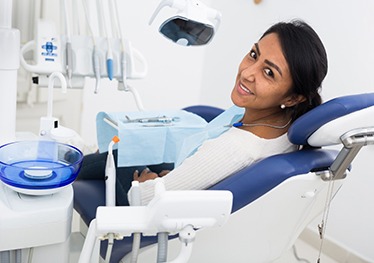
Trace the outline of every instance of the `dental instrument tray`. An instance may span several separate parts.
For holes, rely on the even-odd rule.
[[[8,187],[20,193],[32,195],[41,195],[52,194],[73,183],[80,169],[83,156],[82,152],[73,146],[52,141],[40,140],[34,141],[19,141],[6,144],[0,147],[0,180]]]

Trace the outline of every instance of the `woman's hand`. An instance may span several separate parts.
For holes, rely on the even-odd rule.
[[[162,177],[166,175],[171,171],[169,170],[162,170],[159,174],[159,175],[157,176]]]
[[[162,171],[158,174],[151,171],[147,168],[146,168],[141,172],[140,176],[138,170],[135,171],[133,175],[133,180],[140,182],[145,182],[145,181],[154,179],[159,177],[163,177],[164,176],[170,172],[170,170],[164,170]]]

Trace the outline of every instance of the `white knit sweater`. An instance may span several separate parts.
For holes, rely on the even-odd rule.
[[[218,137],[207,141],[202,144],[196,153],[188,158],[179,166],[163,177],[166,189],[169,190],[196,190],[208,188],[230,175],[259,160],[272,155],[288,152],[296,150],[296,146],[290,143],[286,134],[274,139],[264,139],[257,136],[250,132],[233,127]],[[154,197],[154,180],[149,180],[140,184],[141,197],[142,205],[146,205]],[[131,188],[128,194],[131,204]]]

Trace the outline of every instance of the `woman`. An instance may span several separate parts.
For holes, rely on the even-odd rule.
[[[219,136],[203,143],[199,148],[196,153],[189,157],[179,166],[169,172],[166,164],[160,166],[121,168],[117,169],[117,205],[127,205],[126,192],[130,188],[131,178],[129,174],[133,174],[133,179],[140,182],[142,204],[146,204],[153,198],[154,178],[162,176],[167,190],[190,189],[206,189],[239,170],[259,160],[272,155],[296,150],[297,146],[291,144],[288,140],[286,133],[292,122],[303,114],[321,103],[321,98],[319,92],[322,82],[327,73],[327,57],[323,44],[313,29],[303,21],[294,21],[287,23],[278,23],[269,28],[243,59],[239,67],[234,88],[231,93],[231,100],[235,105],[244,109],[244,113],[240,121]],[[85,163],[82,168],[84,172]]]

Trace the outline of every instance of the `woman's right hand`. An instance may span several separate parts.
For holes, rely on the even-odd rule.
[[[145,181],[154,179],[158,177],[158,174],[150,171],[148,168],[146,168],[141,172],[140,176],[138,170],[135,170],[134,174],[133,175],[133,180],[136,181],[141,182],[145,182]]]
[[[171,171],[169,170],[163,170],[158,174],[151,171],[147,168],[146,168],[141,172],[140,176],[138,170],[135,170],[134,174],[133,175],[133,180],[140,182],[145,182],[145,181],[154,179],[158,177],[162,177],[166,175]]]

